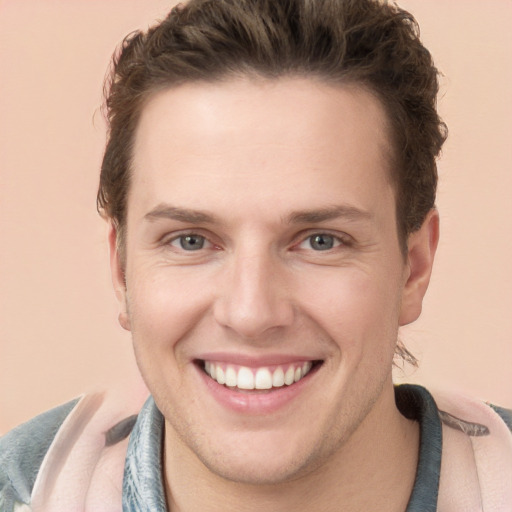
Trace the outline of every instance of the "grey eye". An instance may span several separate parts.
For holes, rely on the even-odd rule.
[[[192,235],[185,235],[181,236],[176,240],[179,240],[179,244],[182,249],[188,251],[194,251],[199,250],[203,248],[205,244],[205,239],[203,236],[190,234]]]
[[[309,242],[312,249],[319,251],[323,251],[331,249],[335,246],[336,238],[333,236],[325,234],[317,234],[309,237]]]

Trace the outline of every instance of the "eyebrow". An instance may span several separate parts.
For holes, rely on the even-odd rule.
[[[348,205],[339,205],[330,207],[317,209],[294,211],[285,217],[285,222],[289,224],[312,224],[342,218],[351,221],[359,221],[370,220],[373,218],[373,214],[367,211]],[[160,204],[143,216],[147,220],[152,221],[160,219],[168,219],[193,224],[213,224],[218,223],[216,216],[206,211],[178,207],[166,204]]]
[[[200,210],[188,209],[165,204],[160,204],[145,215],[144,218],[150,221],[161,219],[166,219],[175,220],[186,223],[196,224],[215,223],[216,221],[216,217],[210,213]]]
[[[367,221],[373,219],[374,215],[370,212],[350,205],[339,205],[331,207],[301,211],[292,212],[287,218],[286,221],[291,224],[312,224],[342,218],[351,221]]]

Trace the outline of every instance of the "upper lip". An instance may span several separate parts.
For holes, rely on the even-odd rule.
[[[288,363],[293,363],[322,360],[322,357],[298,354],[264,354],[255,356],[245,354],[222,352],[212,352],[198,355],[195,359],[198,360],[231,364],[255,368],[267,366],[280,365]]]

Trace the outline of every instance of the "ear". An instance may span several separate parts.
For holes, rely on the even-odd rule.
[[[419,230],[409,235],[408,241],[407,258],[407,264],[408,274],[406,282],[404,286],[400,319],[400,326],[408,324],[416,320],[419,316],[421,312],[423,298],[427,290],[430,280],[435,254],[437,248],[439,237],[439,215],[436,209],[432,209],[427,216]]]
[[[113,222],[109,220],[108,229],[108,239],[110,258],[111,276],[115,294],[120,306],[120,311],[118,319],[121,326],[127,330],[131,330],[130,322],[127,305],[127,295],[124,270],[122,265],[118,245],[118,241],[117,230]]]

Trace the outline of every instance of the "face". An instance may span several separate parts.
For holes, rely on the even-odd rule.
[[[128,201],[125,282],[111,232],[113,276],[121,306],[122,325],[131,330],[139,368],[166,421],[166,446],[200,462],[216,474],[232,480],[256,483],[285,481],[332,460],[360,432],[376,427],[389,409],[392,399],[391,367],[398,327],[419,315],[427,257],[414,247],[431,245],[428,233],[411,242],[407,258],[401,253],[396,226],[394,189],[389,178],[390,153],[383,109],[373,96],[362,89],[328,85],[308,80],[251,81],[242,79],[216,84],[189,84],[155,94],[144,108],[134,146],[133,176]]]

